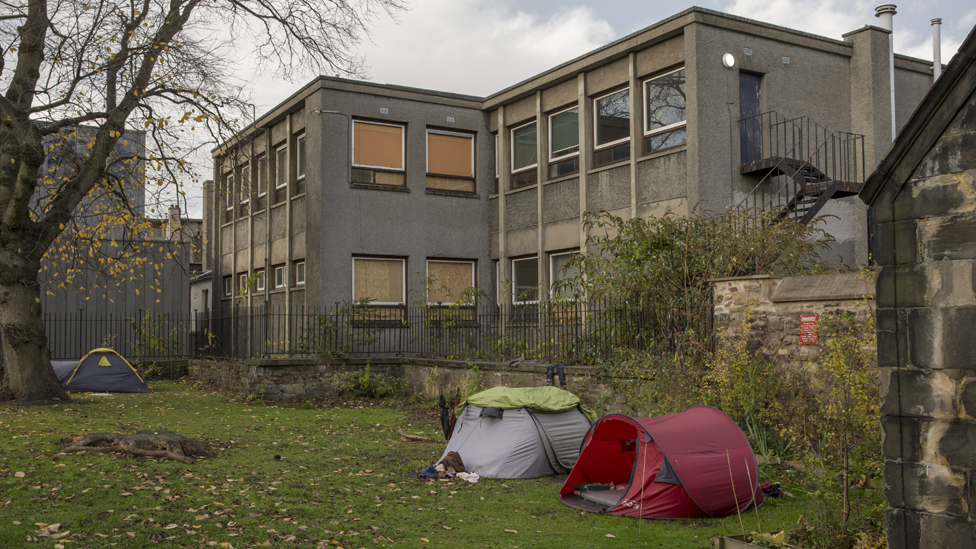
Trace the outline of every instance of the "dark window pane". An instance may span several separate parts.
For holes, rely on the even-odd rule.
[[[579,158],[577,156],[572,158],[558,162],[554,162],[549,165],[549,177],[550,179],[579,172]]]
[[[602,166],[629,159],[630,157],[630,143],[624,143],[620,145],[595,152],[594,157],[596,167]]]
[[[532,123],[512,131],[513,163],[513,171],[537,164],[537,148],[536,150],[537,137],[536,124]]]
[[[538,263],[537,258],[527,258],[529,259],[513,260],[513,278],[515,294],[513,297],[515,302],[538,301]]]
[[[528,171],[512,175],[511,187],[514,189],[534,184],[537,182],[537,174],[536,170],[528,170]]]
[[[595,100],[596,112],[596,147],[630,137],[630,130],[629,90],[622,90],[615,93],[599,99]]]
[[[579,125],[578,108],[573,109],[557,114],[550,117],[551,131],[550,154],[551,158],[557,158],[578,152],[579,150]]]

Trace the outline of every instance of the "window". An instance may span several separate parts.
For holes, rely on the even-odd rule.
[[[559,283],[567,280],[571,280],[579,276],[579,270],[577,266],[567,266],[571,261],[579,255],[579,252],[574,252],[550,254],[550,281],[551,295],[555,297],[564,296],[572,296],[574,292],[574,288],[570,288],[558,287]]]
[[[594,128],[595,166],[600,166],[623,160],[629,159],[630,155],[629,141],[630,137],[630,119],[629,90],[625,89],[605,95],[594,100]]]
[[[287,194],[288,172],[288,156],[287,145],[276,149],[275,166],[275,204],[282,202],[285,198]]]
[[[225,297],[230,297],[233,293],[233,289],[232,276],[224,276],[223,279],[223,291]]]
[[[498,133],[494,133],[494,147],[493,151],[495,172],[494,179],[494,183],[493,194],[498,194],[499,190],[500,162],[500,158],[498,153],[499,145],[499,137]]]
[[[643,82],[645,99],[644,106],[644,152],[648,153],[684,144],[687,140],[686,129],[686,95],[685,91],[686,77],[686,70],[682,68]]]
[[[242,292],[246,294],[249,290],[247,281],[248,277],[247,273],[239,274],[239,283],[238,287]]]
[[[233,174],[229,174],[225,176],[225,206],[227,210],[232,210],[234,206],[234,185],[235,183]]]
[[[405,301],[405,261],[401,259],[373,258],[353,258],[353,299],[357,301],[362,300],[368,300],[371,304],[382,305],[402,305]]]
[[[306,280],[305,269],[305,261],[300,261],[295,264],[295,284],[300,286],[305,284]]]
[[[511,188],[517,188],[537,183],[537,176],[535,169],[537,165],[537,126],[535,121],[511,130],[512,148],[512,173]]]
[[[285,288],[285,269],[284,265],[274,266],[274,288],[276,289]]]
[[[429,130],[427,134],[427,171],[426,184],[428,188],[471,193],[475,193],[474,166],[474,139],[473,135]]]
[[[353,121],[353,162],[352,179],[354,183],[360,183],[405,186],[405,165],[404,126]]]
[[[549,178],[554,178],[578,172],[579,168],[579,126],[578,107],[574,107],[549,116]]]
[[[304,134],[298,137],[297,144],[296,173],[297,180],[296,183],[296,194],[303,194],[306,190],[306,138]]]
[[[529,258],[512,260],[513,304],[517,305],[522,304],[537,303],[539,299],[539,295],[538,258],[533,257]]]
[[[254,273],[256,280],[256,290],[259,292],[263,292],[265,289],[265,285],[264,272],[263,270],[259,270]]]
[[[427,260],[427,275],[431,282],[428,297],[428,303],[438,303],[447,305],[462,301],[461,297],[470,297],[464,295],[469,289],[475,287],[475,263],[470,261]]]
[[[246,166],[242,168],[241,174],[240,197],[241,204],[248,204],[250,197],[250,183],[251,179],[250,166]]]
[[[256,211],[263,210],[268,187],[267,183],[268,177],[268,160],[266,155],[263,155],[257,159],[257,188]]]

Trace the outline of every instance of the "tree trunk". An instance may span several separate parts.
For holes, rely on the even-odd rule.
[[[3,268],[0,272],[0,333],[2,337],[5,378],[0,398],[22,402],[33,401],[70,400],[57,378],[52,367],[42,317],[40,297],[40,285],[38,281],[39,261],[24,257],[18,250],[32,248],[25,246],[6,246],[0,249],[0,264]]]

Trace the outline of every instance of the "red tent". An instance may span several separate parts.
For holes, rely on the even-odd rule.
[[[635,418],[620,414],[607,415],[592,426],[585,437],[581,453],[560,492],[560,500],[567,505],[583,510],[644,518],[696,518],[729,516],[763,503],[763,494],[758,488],[757,466],[750,444],[738,426],[723,412],[707,406],[695,406],[677,414],[652,418]],[[578,484],[613,484],[613,490],[588,490]]]

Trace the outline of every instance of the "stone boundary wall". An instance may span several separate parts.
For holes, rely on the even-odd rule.
[[[226,391],[256,394],[269,399],[296,397],[334,397],[340,395],[338,387],[351,376],[361,375],[369,366],[369,373],[388,383],[394,380],[402,380],[402,388],[406,394],[420,394],[433,398],[443,393],[446,397],[452,396],[459,387],[462,393],[499,386],[528,387],[546,385],[546,364],[523,363],[513,367],[506,363],[464,361],[402,357],[375,357],[342,359],[253,359],[236,362],[201,360],[189,360],[189,375],[200,381]],[[598,368],[591,366],[566,366],[566,389],[578,394],[587,405],[597,404],[604,395],[605,387],[597,377]]]
[[[801,344],[801,314],[817,314],[818,318],[848,312],[862,318],[876,313],[870,283],[858,273],[837,274],[795,277],[776,277],[766,275],[712,280],[715,328],[730,333],[739,333],[747,320],[751,322],[749,333],[749,350],[761,352],[778,366],[800,365],[807,367],[819,365],[822,340],[818,339],[818,345]]]

